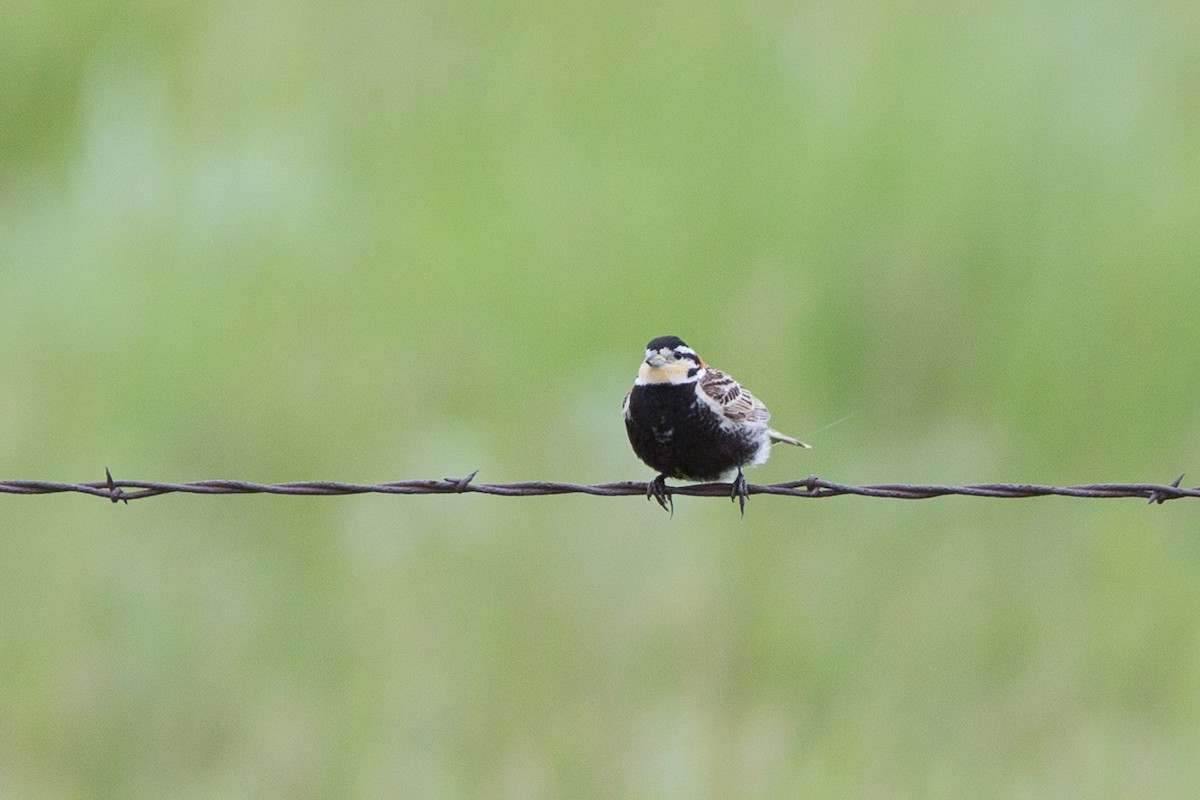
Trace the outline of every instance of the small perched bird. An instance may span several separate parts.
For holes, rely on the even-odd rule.
[[[673,502],[665,484],[666,477],[694,481],[732,481],[732,498],[739,501],[743,513],[748,491],[742,468],[765,463],[772,443],[781,442],[805,448],[810,446],[767,426],[770,415],[765,405],[727,374],[708,366],[692,349],[676,336],[663,336],[649,341],[633,387],[624,400],[623,409],[628,436],[635,454],[659,474],[647,487],[647,497],[656,500],[665,510],[673,510]]]

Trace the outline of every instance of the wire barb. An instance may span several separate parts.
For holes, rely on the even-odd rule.
[[[262,494],[319,496],[339,496],[359,494],[453,494],[474,493],[510,497],[540,496],[579,493],[597,496],[643,496],[659,502],[667,511],[673,511],[673,496],[743,498],[758,494],[805,498],[825,498],[846,495],[895,499],[926,499],[949,496],[1016,498],[1054,496],[1080,498],[1141,498],[1154,505],[1185,497],[1200,498],[1200,488],[1182,488],[1183,473],[1170,484],[1118,483],[1063,486],[1020,484],[922,485],[899,484],[849,485],[824,480],[814,475],[801,480],[766,485],[714,483],[656,486],[656,482],[628,481],[589,485],[560,482],[475,483],[478,469],[460,478],[447,477],[440,480],[419,479],[377,484],[361,484],[325,481],[307,481],[267,484],[236,480],[209,480],[175,483],[114,479],[110,469],[105,468],[105,481],[75,484],[33,480],[0,480],[0,494],[42,495],[60,493],[78,493],[106,498],[115,503],[174,493],[214,495],[239,494]]]
[[[444,480],[453,484],[455,493],[462,493],[466,491],[468,486],[480,470],[476,469],[462,478],[445,478]]]
[[[106,466],[105,470],[106,476],[106,487],[110,494],[111,503],[115,504],[119,501],[124,501],[127,505],[129,500],[125,498],[123,490],[114,482],[110,469]]]
[[[1148,494],[1148,504],[1161,504],[1170,499],[1176,499],[1182,495],[1173,493],[1169,494],[1161,489],[1153,489]],[[1185,473],[1182,473],[1169,485],[1171,489],[1177,489],[1179,488]]]

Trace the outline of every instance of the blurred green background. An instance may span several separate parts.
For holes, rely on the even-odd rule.
[[[0,477],[79,481],[118,478],[378,481],[479,473],[481,481],[647,479],[629,449],[618,410],[648,338],[676,333],[767,401],[779,428],[816,444],[811,453],[785,449],[750,477],[760,483],[816,475],[845,482],[1168,482],[1185,469],[1200,478],[1196,351],[1200,346],[1200,43],[1194,2],[692,4],[143,2],[4,3],[0,64]],[[1194,797],[1200,789],[1200,505],[1082,500],[751,500],[744,521],[727,501],[680,498],[673,520],[640,498],[345,497],[163,497],[115,507],[89,496],[0,497],[0,795],[7,797],[328,798]]]

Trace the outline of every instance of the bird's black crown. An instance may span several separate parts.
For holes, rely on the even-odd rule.
[[[669,349],[673,350],[679,347],[688,347],[678,336],[667,335],[659,337],[652,340],[647,344],[646,349],[654,351],[662,349]]]

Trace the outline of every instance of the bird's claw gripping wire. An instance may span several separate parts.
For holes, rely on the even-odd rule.
[[[744,519],[744,512],[746,501],[749,495],[748,484],[742,471],[739,467],[737,475],[731,486],[731,500],[738,502],[741,515]]]
[[[673,517],[673,496],[665,484],[666,474],[659,474],[656,478],[647,483],[646,496],[648,500],[654,500]]]

